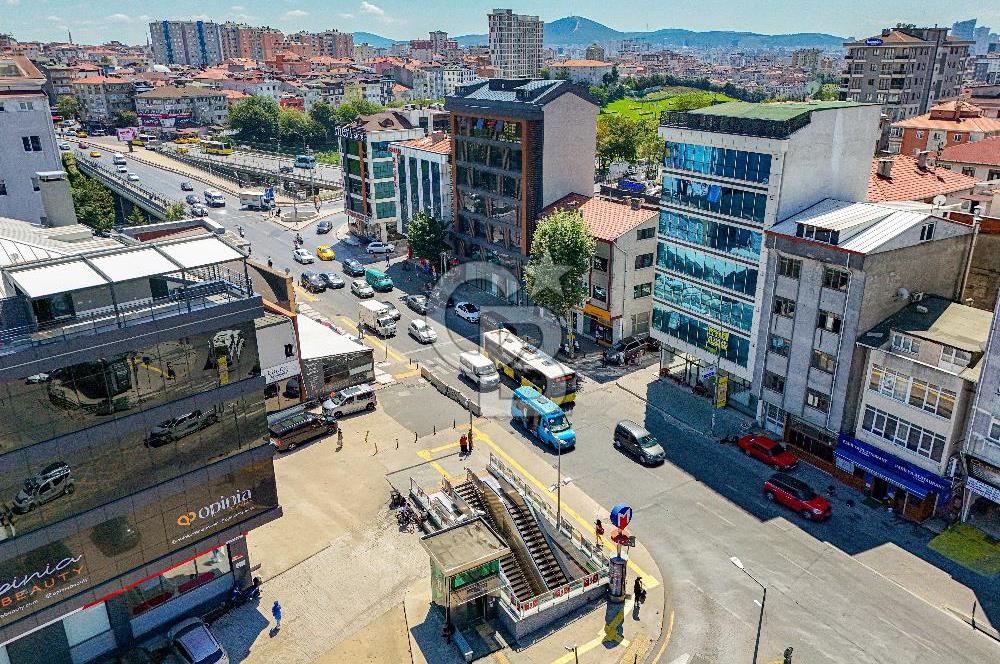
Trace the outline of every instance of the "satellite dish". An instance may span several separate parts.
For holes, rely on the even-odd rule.
[[[935,196],[932,200],[932,202],[935,207],[939,207],[944,206],[947,202],[947,197],[940,194]]]
[[[906,288],[902,288],[902,287],[897,290],[896,294],[899,299],[909,299],[909,292]]]

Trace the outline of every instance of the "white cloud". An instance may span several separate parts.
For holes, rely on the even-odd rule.
[[[285,13],[285,18],[291,19],[298,18],[302,18],[308,16],[308,12],[301,10],[292,10]]]
[[[127,23],[132,21],[131,17],[125,14],[121,13],[117,13],[109,15],[105,19],[111,22],[122,23]]]
[[[362,0],[360,7],[360,12],[366,14],[370,15],[380,22],[386,24],[391,23],[395,20],[386,13],[384,9],[365,0]]]
[[[337,13],[336,16],[343,19],[354,19],[356,15],[349,13]]]
[[[236,12],[243,12],[247,9],[244,6],[240,5],[233,5],[230,9]]]
[[[56,15],[49,15],[44,18],[47,22],[63,24],[63,18]]]
[[[5,4],[9,5],[10,6],[17,6],[20,4],[20,0],[5,0]]]

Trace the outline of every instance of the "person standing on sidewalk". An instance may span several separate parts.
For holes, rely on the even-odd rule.
[[[641,577],[637,575],[634,582],[633,594],[634,600],[637,605],[641,605],[643,602],[645,597],[645,593],[642,582]]]
[[[342,449],[343,445],[343,434],[342,430],[338,426],[337,437],[337,446],[336,448],[338,451]]]
[[[465,457],[468,453],[468,442],[467,438],[464,433],[460,438],[459,445],[460,443],[460,457]]]
[[[275,620],[276,624],[276,629],[280,630],[281,626],[282,614],[282,610],[278,600],[275,600],[272,607],[272,614]]]

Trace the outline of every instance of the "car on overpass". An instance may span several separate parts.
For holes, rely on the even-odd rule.
[[[185,198],[185,202],[189,205],[197,205],[200,200],[195,194],[188,194]]]
[[[209,213],[206,207],[197,203],[192,205],[190,209],[191,215],[195,217],[207,217]]]
[[[100,154],[102,153],[97,150],[91,150],[88,155],[92,158],[99,158],[103,155]]]
[[[194,189],[193,185],[189,182],[185,181],[180,184],[181,191],[193,191]]]
[[[70,143],[65,141],[63,141],[58,144],[59,149],[62,151],[68,151],[72,149]]]

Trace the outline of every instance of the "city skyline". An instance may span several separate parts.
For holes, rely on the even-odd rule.
[[[419,14],[411,13],[412,0],[342,0],[326,3],[315,0],[278,0],[269,4],[246,0],[177,0],[166,14],[151,12],[130,0],[103,1],[97,16],[92,5],[64,0],[0,0],[0,14],[4,14],[3,27],[21,41],[65,41],[69,32],[77,43],[99,43],[115,40],[133,44],[145,43],[148,37],[148,22],[159,19],[233,21],[269,26],[288,32],[321,30],[331,28],[349,32],[364,31],[395,39],[410,39],[440,28],[455,36],[487,33],[486,14],[500,4],[519,13],[537,15],[547,22],[577,14],[621,31],[639,31],[673,28],[696,30],[734,30],[772,34],[798,32],[822,32],[846,37],[867,35],[901,21],[919,24],[949,26],[958,19],[977,18],[980,25],[1000,24],[1000,10],[988,10],[972,0],[955,0],[946,10],[939,3],[922,0],[906,3],[893,1],[880,4],[880,13],[867,12],[863,0],[848,0],[835,6],[811,8],[809,12],[784,11],[793,8],[791,0],[751,0],[737,5],[729,0],[707,0],[696,6],[672,8],[670,12],[655,13],[658,5],[650,0],[635,0],[630,16],[619,16],[604,3],[593,0],[505,3],[488,0],[472,0],[464,4],[465,11],[456,16],[453,6],[444,0],[426,0]]]

